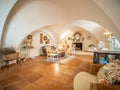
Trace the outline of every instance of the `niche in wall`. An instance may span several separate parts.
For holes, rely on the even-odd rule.
[[[77,31],[75,27],[75,30],[71,30],[68,32],[69,31],[65,32],[65,36],[59,41],[61,41],[60,44],[62,46],[66,45],[67,44],[68,44],[70,49],[71,49],[73,44],[75,44],[76,48],[76,50],[84,51],[88,51],[88,47],[90,44],[94,44],[96,47],[98,43],[98,40],[90,33],[83,29],[81,29],[77,28]]]
[[[30,57],[40,56],[38,55],[42,54],[41,48],[44,46],[49,45],[53,45],[53,43],[54,43],[52,38],[50,34],[49,36],[49,33],[41,31],[34,31],[36,32],[32,32],[32,33],[28,35],[32,35],[32,39],[28,41],[32,41],[33,42],[29,44],[31,44],[33,48],[30,49]],[[22,48],[25,48],[26,45],[25,44],[27,39],[27,35],[22,41],[20,45],[19,46],[18,50],[20,51],[23,50],[25,51],[26,50]]]

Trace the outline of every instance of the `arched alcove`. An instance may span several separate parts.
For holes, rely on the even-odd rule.
[[[76,26],[73,28],[68,30],[61,35],[60,42],[59,40],[60,46],[59,46],[60,48],[62,44],[63,45],[68,44],[69,46],[69,48],[71,48],[73,44],[80,44],[81,43],[82,44],[81,48],[83,48],[80,50],[85,51],[87,51],[89,45],[92,44],[94,44],[97,48],[98,41],[96,37],[95,37],[90,33],[86,30],[82,29],[84,28],[76,27]],[[81,40],[78,41],[74,41],[75,37],[75,35],[74,37],[75,33],[80,33],[81,35],[79,39]],[[91,38],[88,38],[89,37]]]
[[[105,35],[104,33],[105,31],[109,32],[110,35],[111,33],[106,28],[92,21],[86,20],[78,20],[70,24],[65,28],[66,30],[65,32],[61,34],[59,43],[61,44],[62,41],[63,43],[63,45],[67,42],[70,42],[69,45],[71,48],[73,41],[73,36],[75,32],[78,32],[82,34],[81,39],[83,39],[84,39],[84,42],[83,41],[83,40],[79,42],[82,43],[84,43],[84,44],[83,47],[83,52],[84,50],[86,51],[88,49],[89,45],[94,44],[96,47],[96,49],[99,41],[103,41],[105,44],[106,48],[109,48],[109,40],[108,42],[109,35]],[[69,39],[68,41],[68,38],[72,38],[71,39],[71,42],[70,41]],[[60,45],[59,47],[61,47]]]
[[[44,46],[48,46],[46,45],[51,46],[55,46],[56,45],[56,41],[54,36],[53,36],[52,32],[51,32],[43,27],[44,28],[40,28],[36,30],[33,30],[35,31],[31,33],[28,35],[32,35],[32,47],[34,47],[30,49],[30,57],[33,57],[38,56],[42,54],[42,49],[40,49]],[[17,50],[17,51],[21,51],[23,49],[20,49],[24,47],[22,47],[24,43],[25,40],[26,42],[27,35],[21,42],[18,47]],[[45,36],[48,41],[49,39],[49,43],[46,43],[45,40]],[[43,35],[42,39],[41,37],[41,33]],[[42,41],[41,43],[41,38],[42,40]]]

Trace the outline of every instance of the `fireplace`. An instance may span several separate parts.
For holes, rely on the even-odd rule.
[[[76,51],[77,50],[81,50],[82,51],[83,50],[82,45],[82,43],[73,43],[75,46]]]

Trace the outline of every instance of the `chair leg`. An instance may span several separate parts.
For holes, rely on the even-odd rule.
[[[8,70],[9,68],[9,60],[8,62]]]
[[[21,66],[20,60],[18,60],[19,65]]]
[[[21,66],[20,60],[18,58],[16,61],[17,65],[20,65]]]
[[[9,61],[5,61],[5,63],[4,68],[10,69],[9,68]]]
[[[7,66],[7,62],[5,62],[5,67],[4,65],[5,69]]]
[[[6,64],[6,68],[9,69],[9,61],[7,61]]]

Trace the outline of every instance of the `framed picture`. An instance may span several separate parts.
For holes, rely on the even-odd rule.
[[[46,41],[46,44],[50,44],[50,40],[48,38]]]
[[[44,36],[44,40],[46,41],[48,39],[47,36]]]
[[[32,39],[32,35],[28,35],[27,38],[28,39]]]
[[[40,33],[40,39],[43,39],[43,35],[44,34]]]

